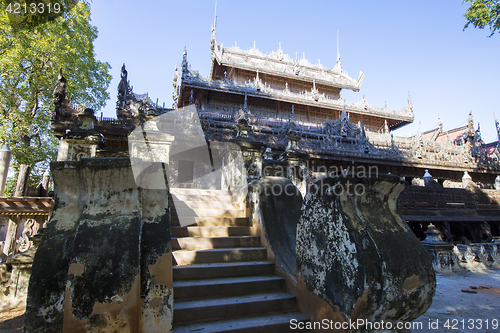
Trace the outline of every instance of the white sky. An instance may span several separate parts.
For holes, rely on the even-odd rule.
[[[415,114],[414,123],[396,131],[395,135],[408,136],[418,131],[420,122],[423,131],[436,127],[439,114],[446,130],[466,124],[469,111],[473,112],[475,123],[480,122],[483,138],[487,143],[496,139],[494,111],[500,119],[499,99],[500,95],[499,67],[500,33],[488,39],[489,31],[470,28],[463,31],[465,20],[462,16],[466,9],[461,0],[383,1],[241,1],[217,0],[217,42],[229,46],[236,44],[243,49],[252,48],[253,42],[264,53],[276,50],[280,41],[284,52],[292,57],[305,55],[309,61],[331,67],[335,65],[337,50],[337,29],[340,35],[340,54],[343,67],[351,77],[357,78],[360,70],[366,74],[359,93],[343,90],[343,95],[349,103],[360,100],[364,92],[369,103],[377,107],[383,107],[386,101],[389,109],[398,110],[407,105],[408,91],[411,95]],[[148,93],[153,100],[170,107],[172,103],[172,81],[175,66],[180,67],[183,47],[187,47],[188,61],[194,69],[207,77],[210,69],[210,38],[214,15],[215,1],[143,1],[95,0],[92,5],[92,22],[99,28],[99,36],[95,43],[97,59],[111,63],[113,79],[109,89],[111,97],[103,111],[105,117],[115,117],[115,105],[121,65],[126,64],[129,79],[136,93]]]

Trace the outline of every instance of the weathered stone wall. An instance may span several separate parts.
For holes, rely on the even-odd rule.
[[[380,176],[376,178],[360,178],[350,177],[326,178],[314,184],[309,194],[305,197],[301,215],[297,228],[297,255],[298,271],[309,291],[325,300],[333,307],[338,306],[343,313],[352,320],[363,319],[374,322],[387,321],[410,321],[422,315],[430,306],[436,285],[435,275],[429,255],[398,214],[396,203],[399,195],[406,187],[405,183],[399,181],[399,177],[389,176]]]
[[[171,262],[170,224],[168,205],[168,190],[148,190],[140,188],[135,184],[129,158],[95,158],[78,161],[53,163],[51,167],[55,185],[55,201],[54,210],[34,260],[28,294],[25,324],[25,332],[82,332],[95,331],[126,332],[168,332],[171,326],[173,307]],[[161,162],[152,166],[161,169]]]

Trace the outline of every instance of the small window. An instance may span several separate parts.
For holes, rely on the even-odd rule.
[[[179,160],[178,171],[178,182],[181,183],[191,183],[193,182],[194,174],[194,161],[183,160]]]

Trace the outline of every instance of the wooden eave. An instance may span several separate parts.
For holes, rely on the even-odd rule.
[[[236,68],[250,71],[256,73],[257,71],[261,74],[265,74],[274,76],[279,77],[287,78],[293,80],[310,83],[311,85],[314,81],[318,84],[325,85],[325,86],[343,89],[349,89],[356,92],[359,92],[360,88],[353,85],[347,85],[333,82],[325,80],[318,78],[314,78],[307,76],[299,75],[295,75],[279,71],[272,70],[266,67],[252,66],[246,65],[242,63],[228,62],[221,59],[215,54],[212,62],[210,76],[211,74],[212,79],[217,66],[224,66],[230,68]],[[251,56],[262,60],[267,60],[257,56],[253,55]],[[277,61],[273,60],[269,60],[274,62],[279,63]],[[353,81],[357,81],[355,79],[349,78]]]
[[[338,111],[343,109],[341,108],[333,108],[329,105],[320,101],[298,101],[292,98],[287,98],[284,96],[273,96],[262,93],[258,93],[238,90],[234,89],[224,89],[215,87],[211,87],[201,84],[184,82],[181,90],[179,100],[179,106],[182,106],[182,101],[186,102],[189,98],[191,89],[195,90],[196,89],[220,92],[225,93],[243,95],[247,94],[248,97],[262,98],[281,101],[282,102],[286,102],[297,105],[305,105]],[[409,123],[413,122],[413,118],[408,116],[386,115],[373,113],[367,110],[365,111],[346,106],[346,112],[352,113],[391,120],[391,129],[396,129]]]
[[[54,200],[50,197],[0,197],[0,215],[6,216],[7,215],[50,215],[53,209],[54,204]]]

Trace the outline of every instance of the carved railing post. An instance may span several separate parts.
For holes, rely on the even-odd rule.
[[[429,173],[427,169],[426,168],[425,173],[423,177],[424,181],[424,185],[426,186],[430,186],[431,182],[432,184],[433,179],[432,175]]]
[[[263,157],[262,164],[262,173],[263,177],[269,176],[282,177],[287,177],[288,173],[287,169],[288,163],[285,161],[274,160],[271,148],[267,148],[265,152],[262,157]]]
[[[472,183],[472,179],[468,172],[464,172],[464,174],[462,178],[462,188],[466,188]]]
[[[444,273],[451,272],[453,268],[453,245],[443,242],[440,238],[440,233],[433,224],[430,224],[427,231],[425,231],[426,237],[422,242],[422,244],[426,249],[430,256],[432,260],[432,264],[435,271],[439,273]]]
[[[280,155],[279,160],[286,161],[288,164],[288,172],[287,176],[292,182],[299,190],[304,197],[307,191],[307,163],[309,159],[309,155],[304,151],[299,148],[298,143],[300,139],[296,131],[292,129],[289,132],[286,138],[287,143],[287,147],[284,153]]]

